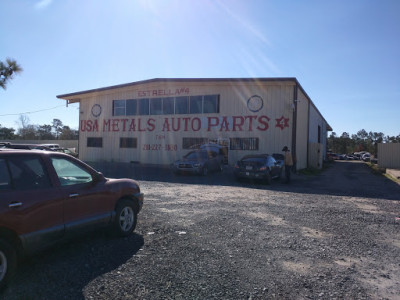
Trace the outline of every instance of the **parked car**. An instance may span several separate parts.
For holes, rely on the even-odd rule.
[[[67,148],[59,148],[55,149],[55,151],[67,154],[72,156],[76,158],[78,158],[78,153],[75,152]]]
[[[0,148],[6,148],[6,146],[12,144],[9,142],[0,142]]]
[[[267,184],[271,184],[272,178],[280,178],[283,170],[281,163],[273,158],[273,156],[266,154],[260,154],[256,155],[247,155],[242,158],[235,164],[234,169],[234,175],[236,179],[243,179],[241,178],[264,180]]]
[[[49,148],[53,150],[56,150],[60,148],[59,144],[41,144],[38,146],[43,146]]]
[[[20,144],[4,143],[2,146],[2,148],[17,149],[25,149],[29,150],[39,146],[36,144]]]
[[[218,154],[221,158],[223,164],[228,164],[228,147],[213,143],[206,143],[208,144],[204,144],[200,145],[200,149],[204,150],[217,152]]]
[[[53,149],[45,146],[39,145],[35,146],[31,146],[33,147],[30,149],[34,150],[38,150],[49,151],[56,151]]]
[[[280,153],[273,153],[272,155],[277,162],[279,163],[282,168],[284,168],[284,155]]]
[[[175,161],[172,166],[173,172],[177,174],[180,173],[184,173],[199,174],[205,176],[211,171],[222,171],[223,167],[220,155],[216,151],[199,150],[195,150],[188,153],[180,160]]]
[[[85,163],[68,155],[56,152],[33,150],[0,149],[0,288],[5,285],[14,271],[20,258],[34,253],[61,240],[101,227],[110,227],[116,235],[126,236],[132,233],[136,226],[138,214],[142,207],[144,197],[137,182],[130,179],[108,179]]]
[[[327,153],[327,157],[329,161],[337,160],[339,159],[339,155],[335,153]]]
[[[370,154],[368,153],[362,155],[362,160],[365,162],[369,162],[370,160]]]

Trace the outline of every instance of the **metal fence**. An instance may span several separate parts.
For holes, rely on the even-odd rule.
[[[378,163],[379,167],[383,168],[396,169],[400,169],[400,143],[380,143],[382,144],[378,144]]]

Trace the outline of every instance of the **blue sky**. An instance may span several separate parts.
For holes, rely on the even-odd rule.
[[[400,132],[400,0],[313,1],[261,0],[170,0],[151,1],[136,0],[0,0],[0,61],[10,57],[16,59],[24,71],[10,82],[6,90],[0,89],[0,125],[18,129],[17,119],[24,113],[34,125],[50,124],[55,117],[72,128],[78,129],[78,109],[76,104],[66,107],[63,100],[57,99],[56,95],[156,78],[203,78],[296,77],[335,132],[340,136],[344,131],[353,134],[362,129],[396,137]]]

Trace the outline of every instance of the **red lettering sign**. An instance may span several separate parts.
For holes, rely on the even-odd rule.
[[[195,132],[199,131],[203,128],[209,132],[211,131],[230,132],[228,131],[250,132],[255,130],[260,131],[265,131],[269,129],[269,123],[271,119],[265,115],[258,116],[254,115],[248,116],[237,116],[207,117],[206,121],[198,117],[166,117],[162,119],[147,118],[142,116],[130,119],[126,118],[122,119],[107,119],[103,120],[102,127],[102,132],[151,132],[157,129],[164,132],[177,132],[182,131],[186,132],[191,131]],[[98,132],[99,128],[98,119],[93,120],[80,120],[80,131],[85,132]],[[289,118],[282,117],[276,119],[275,126],[283,130],[289,127]]]

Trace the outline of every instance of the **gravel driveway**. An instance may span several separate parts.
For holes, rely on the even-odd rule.
[[[235,183],[229,169],[206,177],[192,176],[174,176],[168,170],[130,165],[96,165],[108,177],[122,175],[137,178],[145,195],[145,204],[140,214],[136,233],[129,238],[117,239],[100,232],[53,248],[25,261],[9,288],[1,295],[1,299],[298,299],[400,299],[400,223],[394,219],[400,212],[400,186],[381,176],[373,174],[363,162],[335,162],[319,176],[294,175],[292,183],[287,184],[274,180],[271,186],[248,182]]]

